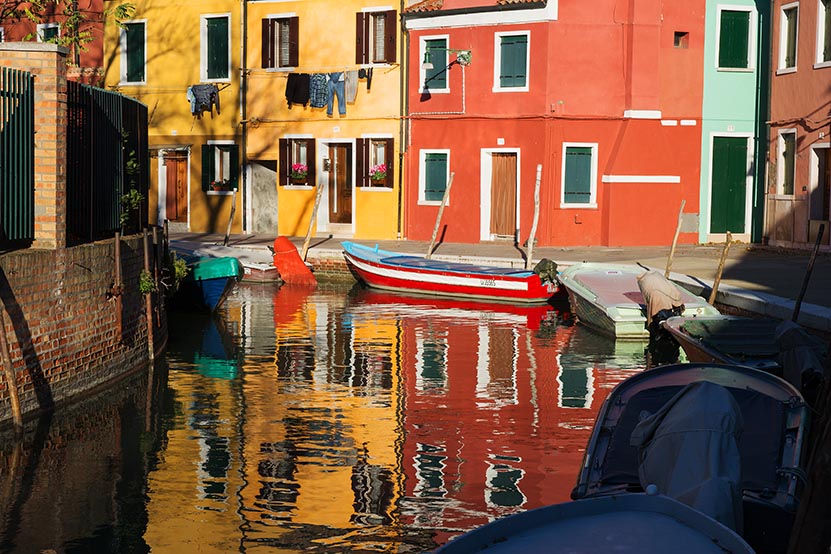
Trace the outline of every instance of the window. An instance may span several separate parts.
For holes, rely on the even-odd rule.
[[[0,42],[4,42],[5,40],[5,31],[3,27],[0,27]]]
[[[394,183],[393,176],[394,162],[393,153],[393,138],[365,138],[357,139],[356,146],[358,154],[357,165],[358,186],[365,187],[377,187],[392,188]]]
[[[279,140],[279,148],[280,158],[279,163],[278,184],[282,186],[314,186],[316,182],[315,159],[315,141],[311,138],[304,137],[302,138],[285,138]]]
[[[674,40],[673,44],[675,48],[684,49],[688,49],[689,45],[689,32],[680,32],[676,31],[674,34]]]
[[[796,145],[796,132],[792,130],[786,131],[780,131],[779,138],[780,165],[779,174],[779,193],[785,195],[794,195],[795,171]]]
[[[790,4],[782,7],[780,13],[780,20],[779,69],[795,69],[797,61],[798,16],[798,4]]]
[[[396,42],[398,25],[397,14],[395,10],[388,11],[360,12],[356,14],[356,64],[392,63],[396,62]]]
[[[271,17],[262,19],[262,68],[285,68],[298,66],[299,36],[299,17]]]
[[[819,0],[818,9],[818,16],[817,21],[818,25],[817,34],[817,64],[827,63],[831,63],[831,0]]]
[[[55,43],[60,35],[60,28],[58,23],[45,23],[37,25],[37,34],[38,42],[50,42]]]
[[[529,55],[529,46],[530,32],[523,33],[496,33],[495,38],[494,91],[528,91]]]
[[[230,76],[230,33],[229,16],[203,16],[201,28],[201,81],[229,80]]]
[[[751,34],[752,13],[746,10],[720,9],[719,16],[717,65],[718,69],[751,69]]]
[[[562,189],[561,205],[568,207],[596,207],[597,157],[597,144],[579,143],[566,143],[563,150]]]
[[[419,203],[440,203],[443,199],[449,177],[449,150],[420,150],[419,195]]]
[[[447,77],[448,67],[448,37],[425,37],[421,39],[419,63],[429,62],[432,68],[428,69],[421,68],[420,91],[427,90],[431,92],[449,92],[449,85]]]
[[[231,143],[209,143],[202,146],[202,191],[231,191],[238,189],[239,161],[239,154],[238,145]]]
[[[121,82],[126,83],[145,83],[146,50],[146,41],[145,22],[128,22],[122,27],[120,40],[121,42]]]

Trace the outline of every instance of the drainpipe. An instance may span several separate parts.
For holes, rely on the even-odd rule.
[[[241,216],[242,222],[242,232],[246,233],[250,231],[249,227],[251,223],[249,220],[251,197],[247,188],[248,163],[247,152],[247,77],[248,73],[247,62],[247,0],[240,0],[241,6],[241,45],[240,96],[240,115],[241,135],[240,158],[241,166],[239,174],[239,188],[242,194],[241,203],[243,208]]]
[[[408,112],[408,72],[409,62],[403,58],[409,54],[409,35],[403,24],[401,26],[401,63],[399,67],[399,146],[398,165],[399,169],[398,182],[397,239],[402,239],[403,213],[404,209],[403,202],[403,182],[405,151],[406,124],[407,122],[406,116]],[[400,0],[399,13],[403,18],[403,12],[405,8],[405,0]]]

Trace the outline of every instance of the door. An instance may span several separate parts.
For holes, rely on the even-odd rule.
[[[164,160],[166,178],[165,189],[166,193],[165,214],[167,219],[174,222],[186,223],[188,218],[188,181],[187,177],[188,157],[186,152],[166,152]]]
[[[713,143],[712,166],[711,170],[712,186],[710,213],[710,233],[725,233],[729,231],[734,234],[745,233],[746,204],[748,139],[744,137],[714,137]]]
[[[329,222],[335,224],[352,224],[352,183],[351,179],[352,169],[351,144],[330,144],[329,150],[328,195]]]
[[[514,237],[517,229],[516,212],[517,164],[517,155],[513,153],[492,153],[491,203],[490,226],[492,235],[504,237]]]
[[[815,243],[820,227],[824,225],[823,235],[820,244],[831,244],[831,204],[831,147],[814,147],[812,153],[812,161],[813,165],[811,189],[809,197],[809,243]],[[813,175],[817,176],[815,181]]]

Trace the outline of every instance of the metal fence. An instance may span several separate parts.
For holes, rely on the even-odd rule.
[[[0,66],[0,245],[4,247],[22,243],[31,243],[34,238],[34,76],[28,72]]]
[[[136,232],[147,224],[149,176],[149,153],[147,141],[147,107],[136,100],[117,93],[69,81],[67,91],[68,113],[67,136],[67,243],[71,245],[111,237],[115,231]],[[135,208],[121,200],[132,188],[144,197]]]

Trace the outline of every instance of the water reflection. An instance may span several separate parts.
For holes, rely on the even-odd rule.
[[[68,426],[75,431],[62,440],[30,438],[26,451],[40,450],[36,463],[16,461],[13,447],[3,448],[2,483],[14,489],[12,483],[37,482],[42,485],[3,493],[3,550],[8,552],[44,549],[111,552],[249,552],[262,550],[288,552],[420,552],[430,550],[458,533],[504,515],[568,499],[597,410],[613,385],[645,365],[643,346],[619,345],[573,324],[565,304],[534,307],[416,298],[338,285],[321,285],[316,289],[239,285],[216,318],[187,314],[172,318],[163,391],[122,398],[107,394],[108,408],[81,409]],[[60,468],[50,461],[50,447],[62,461]],[[55,425],[47,422],[45,436],[54,436]],[[58,512],[52,507],[58,494],[64,504]],[[28,481],[19,474],[30,465]],[[92,518],[87,506],[99,506]]]

